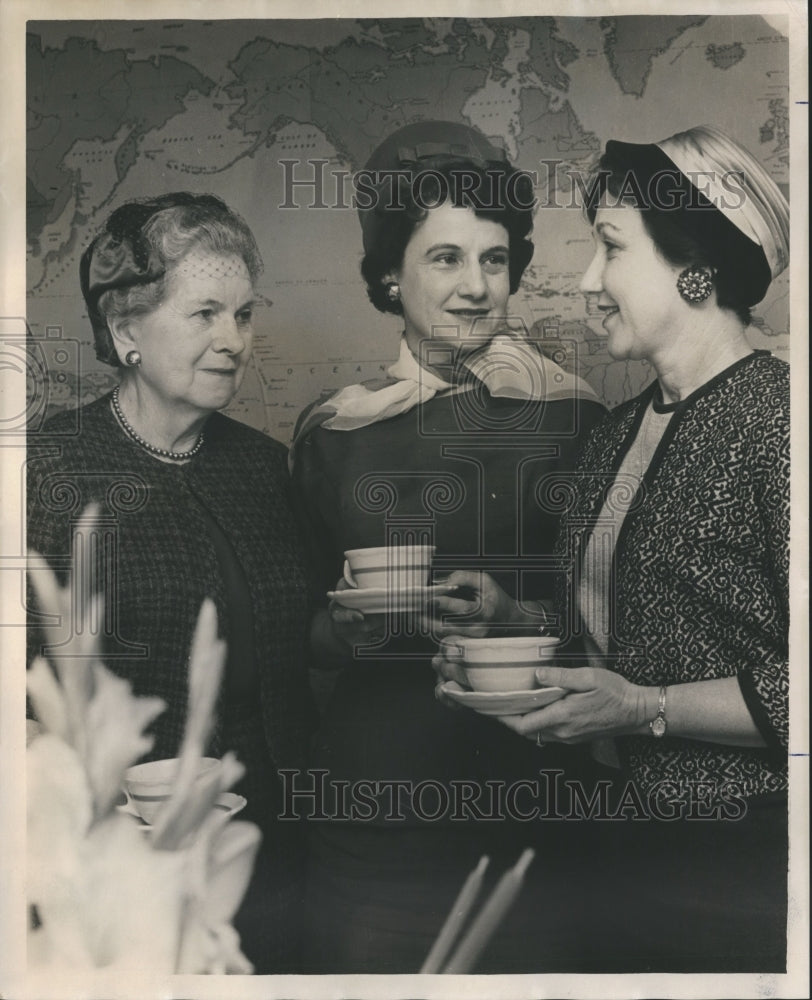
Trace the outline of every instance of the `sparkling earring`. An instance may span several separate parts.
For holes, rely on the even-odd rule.
[[[698,304],[708,299],[713,289],[713,274],[711,270],[705,267],[691,266],[682,271],[677,280],[677,287],[682,299],[691,304]]]
[[[387,285],[387,296],[391,302],[396,302],[400,300],[400,291],[399,284],[392,282]]]
[[[141,354],[136,350],[130,350],[125,356],[125,364],[129,367],[137,367],[141,362]]]

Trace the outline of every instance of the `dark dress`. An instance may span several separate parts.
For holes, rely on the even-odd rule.
[[[308,892],[308,971],[328,973],[410,973],[418,971],[464,879],[483,853],[491,854],[493,872],[498,875],[539,832],[485,801],[509,780],[538,780],[540,766],[553,767],[561,748],[542,759],[540,750],[494,721],[467,711],[452,712],[433,698],[435,676],[429,661],[437,645],[427,636],[399,634],[394,621],[387,643],[366,656],[356,651],[355,662],[342,672],[313,744],[312,767],[326,771],[324,818],[310,821],[311,869]],[[493,397],[479,383],[473,391],[435,398],[399,416],[348,432],[316,428],[297,443],[295,482],[310,520],[313,543],[322,557],[324,590],[332,589],[341,573],[344,550],[419,538],[436,546],[435,570],[489,569],[511,593],[529,600],[552,592],[555,569],[550,557],[558,523],[555,503],[545,493],[544,482],[569,473],[580,441],[604,411],[600,404],[570,399],[531,403]],[[374,804],[352,809],[372,787]],[[328,793],[339,784],[348,790],[346,800]],[[495,942],[487,957],[500,954]]]
[[[304,767],[311,711],[306,679],[309,594],[304,550],[290,500],[285,447],[256,431],[217,413],[206,422],[204,447],[185,465],[166,464],[150,456],[127,438],[112,415],[109,395],[79,410],[59,415],[28,440],[28,542],[64,577],[69,566],[72,527],[89,502],[100,504],[101,571],[106,597],[103,657],[108,668],[131,682],[135,695],[161,696],[168,706],[152,727],[155,743],[147,759],[174,757],[178,753],[187,711],[187,664],[193,630],[202,600],[211,596],[217,605],[219,628],[229,645],[226,673],[208,753],[215,757],[233,749],[247,769],[236,791],[245,795],[249,804],[239,817],[257,822],[264,833],[254,878],[236,923],[245,951],[260,972],[297,971],[304,860],[302,837],[295,823],[280,823],[281,787],[277,769]],[[32,610],[28,658],[40,652],[42,637]]]

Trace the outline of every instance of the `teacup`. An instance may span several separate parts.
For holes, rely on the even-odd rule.
[[[536,669],[552,658],[559,643],[558,638],[537,636],[469,638],[461,636],[452,636],[442,640],[441,648],[447,651],[454,651],[462,660],[462,665],[469,683],[473,690],[487,692],[501,692],[529,690],[538,686],[535,676]]]
[[[179,758],[150,761],[127,768],[124,778],[124,789],[131,807],[148,824],[152,824],[161,807],[170,797],[179,766]],[[220,760],[213,758],[201,758],[198,764],[197,780],[220,765]]]
[[[350,585],[360,588],[385,588],[392,592],[424,586],[428,583],[435,547],[428,545],[400,545],[347,550],[345,554],[344,577]]]

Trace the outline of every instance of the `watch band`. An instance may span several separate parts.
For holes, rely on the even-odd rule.
[[[661,686],[659,690],[658,705],[657,715],[649,724],[649,728],[653,736],[657,738],[661,738],[666,735],[667,729],[667,722],[665,713],[666,709],[666,694],[667,690],[666,686]]]

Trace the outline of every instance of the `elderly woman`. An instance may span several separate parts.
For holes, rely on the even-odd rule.
[[[160,695],[168,707],[154,725],[153,759],[177,756],[187,710],[187,664],[194,625],[204,596],[214,598],[228,654],[216,728],[208,752],[216,756],[233,749],[247,770],[238,790],[249,800],[244,815],[261,825],[266,846],[258,857],[255,878],[237,922],[245,951],[260,972],[295,970],[303,855],[295,824],[278,824],[281,789],[277,769],[303,766],[309,706],[304,661],[309,617],[305,562],[290,501],[284,446],[218,412],[235,397],[252,354],[254,286],[263,266],[257,245],[245,222],[216,197],[178,193],[120,206],[82,256],[80,276],[99,359],[117,368],[121,382],[110,393],[75,412],[60,414],[29,440],[28,544],[63,571],[70,555],[72,523],[90,501],[101,506],[100,573],[105,595],[104,655],[107,666],[130,681],[137,695]]]
[[[585,909],[613,914],[598,937],[599,968],[687,971],[778,971],[785,966],[786,866],[787,853],[789,374],[787,364],[747,344],[750,311],[788,262],[788,207],[776,185],[751,155],[719,129],[704,125],[651,145],[608,142],[587,209],[597,249],[581,285],[601,314],[613,358],[648,360],[657,377],[640,396],[616,408],[593,432],[572,479],[558,550],[572,572],[557,607],[570,658],[536,671],[540,684],[562,686],[565,696],[542,710],[502,719],[507,726],[540,745],[591,743],[617,794],[594,841],[601,861],[582,882]],[[499,616],[522,615],[493,581],[460,573],[450,578],[460,584],[478,584],[480,602]],[[465,682],[459,664],[437,660],[444,675]],[[467,605],[448,596],[439,602],[448,610],[464,611]]]
[[[529,183],[479,131],[460,124],[430,121],[407,126],[384,140],[360,175],[368,195],[361,212],[364,252],[362,267],[370,299],[380,311],[402,317],[401,352],[383,380],[347,387],[304,414],[294,445],[294,475],[322,559],[324,591],[335,588],[346,550],[417,540],[436,545],[435,568],[488,564],[499,557],[504,585],[521,602],[537,601],[552,586],[548,563],[558,524],[555,516],[539,517],[537,484],[547,475],[568,475],[579,440],[603,411],[588,386],[543,356],[519,329],[507,327],[508,301],[531,257],[532,191]],[[344,665],[314,743],[313,767],[326,770],[324,810],[311,823],[311,873],[307,908],[313,947],[311,972],[418,972],[467,873],[486,850],[512,864],[528,833],[506,819],[485,823],[487,779],[511,771],[537,777],[538,752],[484,719],[463,713],[451,717],[432,697],[432,637],[392,616],[387,619],[334,605],[319,623],[347,639],[337,658]],[[352,796],[372,787],[373,803],[362,810]],[[464,786],[476,802],[456,803]],[[345,806],[338,800],[338,786],[346,789]]]

